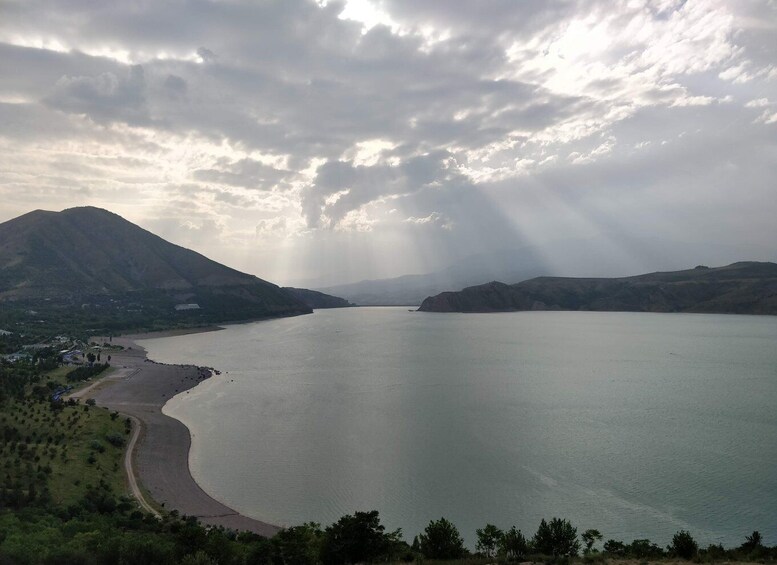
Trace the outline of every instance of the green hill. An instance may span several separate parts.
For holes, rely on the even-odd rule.
[[[777,264],[765,262],[740,262],[720,268],[698,267],[694,269],[671,272],[660,272],[630,277],[614,278],[580,278],[540,277],[512,285],[495,282],[466,288],[457,292],[445,292],[425,299],[418,310],[432,312],[491,312],[537,310],[581,310],[604,311],[672,312],[734,313],[745,314],[777,314]]]
[[[82,207],[57,212],[35,211],[0,224],[0,318],[13,322],[34,322],[55,325],[69,319],[78,325],[96,329],[154,329],[310,313],[311,307],[276,285],[217,263],[195,252],[170,243],[108,211],[91,207]]]

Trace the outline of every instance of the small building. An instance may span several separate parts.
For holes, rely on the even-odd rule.
[[[190,303],[186,304],[179,304],[175,305],[175,310],[178,311],[192,310],[196,310],[201,309],[199,305],[195,303]]]

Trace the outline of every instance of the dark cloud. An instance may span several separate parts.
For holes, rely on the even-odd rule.
[[[187,91],[187,82],[182,78],[173,74],[169,74],[165,80],[164,85],[170,92],[174,98],[179,99],[185,96]]]
[[[122,121],[132,125],[145,125],[150,121],[146,104],[146,85],[143,67],[138,64],[128,68],[126,74],[118,76],[110,71],[96,76],[64,76],[57,81],[52,92],[42,100],[46,105],[67,112],[86,115],[98,122],[113,121]]]

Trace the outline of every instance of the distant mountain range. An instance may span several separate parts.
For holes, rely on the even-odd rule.
[[[758,247],[670,241],[657,238],[632,238],[614,235],[591,238],[561,240],[512,249],[508,248],[488,251],[468,256],[445,268],[425,274],[407,275],[394,278],[361,281],[349,284],[329,285],[305,284],[326,293],[337,295],[359,305],[419,305],[427,297],[446,291],[452,291],[494,280],[512,284],[540,276],[589,277],[619,277],[647,271],[682,269],[690,263],[723,264],[747,258],[770,260],[777,257],[773,250]]]
[[[111,212],[94,207],[82,207],[56,212],[38,210],[0,224],[0,305],[6,318],[20,309],[41,323],[72,319],[90,327],[122,329],[136,328],[149,329],[179,325],[202,324],[311,313],[311,306],[295,292],[290,292],[257,277],[222,265],[195,252],[170,243]]]
[[[469,287],[457,292],[445,292],[425,299],[418,310],[429,312],[494,312],[540,310],[564,310],[725,313],[777,315],[777,264],[765,262],[739,262],[724,267],[712,268],[701,266],[689,270],[651,273],[637,276],[616,278],[580,278],[540,277],[511,285],[495,282]]]

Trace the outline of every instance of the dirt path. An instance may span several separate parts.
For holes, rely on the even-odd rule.
[[[131,492],[138,501],[141,507],[159,519],[161,519],[161,515],[151,506],[145,498],[137,482],[135,472],[133,466],[133,458],[135,446],[142,430],[142,425],[140,421],[133,416],[128,416],[132,422],[132,434],[125,453],[124,462],[124,466]]]

